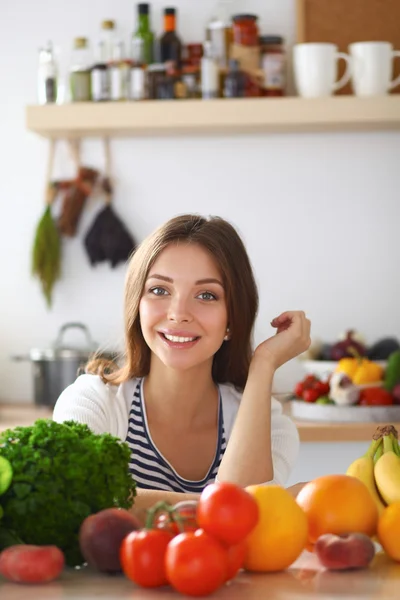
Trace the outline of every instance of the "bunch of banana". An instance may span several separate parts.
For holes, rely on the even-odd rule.
[[[379,515],[381,514],[385,507],[385,505],[379,493],[375,480],[374,467],[375,469],[375,458],[379,453],[382,446],[382,437],[378,437],[377,439],[373,439],[366,453],[362,456],[351,463],[346,472],[347,475],[357,478],[366,485],[377,507]]]
[[[392,426],[388,426],[382,429],[383,447],[383,453],[376,462],[374,469],[375,481],[380,494],[386,503],[389,504],[400,501],[400,449],[397,437],[397,430]]]
[[[386,506],[396,501],[400,501],[400,449],[397,437],[397,431],[392,425],[382,427],[378,427],[373,436],[373,439],[365,455],[355,460],[347,469],[346,474],[357,478],[365,484],[374,500],[380,515]]]

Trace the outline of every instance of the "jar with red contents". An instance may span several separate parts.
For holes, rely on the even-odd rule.
[[[233,16],[233,43],[243,46],[258,46],[259,42],[259,31],[257,23],[258,18],[256,15],[248,14],[241,14]]]

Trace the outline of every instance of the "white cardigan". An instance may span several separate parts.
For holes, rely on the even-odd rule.
[[[71,420],[86,424],[95,433],[109,433],[125,441],[128,429],[129,414],[134,392],[139,379],[133,379],[118,386],[105,384],[98,375],[85,374],[78,377],[76,381],[63,391],[56,403],[53,414],[54,421],[59,422]],[[283,486],[287,480],[297,459],[299,450],[299,437],[295,424],[286,416],[282,414],[281,403],[272,397],[271,414],[271,432],[274,479],[270,483],[276,483]],[[241,395],[231,384],[220,384],[225,435],[228,442],[240,403]]]

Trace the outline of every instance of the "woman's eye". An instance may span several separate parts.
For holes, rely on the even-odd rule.
[[[162,296],[167,294],[168,293],[164,288],[160,287],[154,287],[149,290],[149,292],[152,294],[158,296]]]
[[[198,296],[203,300],[209,301],[212,300],[217,300],[217,298],[214,293],[208,292],[203,292]]]

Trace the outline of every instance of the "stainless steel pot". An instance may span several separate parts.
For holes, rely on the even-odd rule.
[[[44,350],[33,348],[28,355],[18,356],[13,356],[12,359],[18,361],[31,361],[33,366],[34,390],[34,400],[36,405],[43,405],[53,407],[62,391],[68,386],[75,381],[78,375],[82,373],[85,365],[99,346],[93,341],[88,329],[83,323],[65,323],[60,329],[56,339],[51,347]],[[63,343],[64,334],[70,329],[79,329],[85,334],[85,346],[81,348],[71,348]],[[98,352],[97,356],[116,361],[117,353]]]

